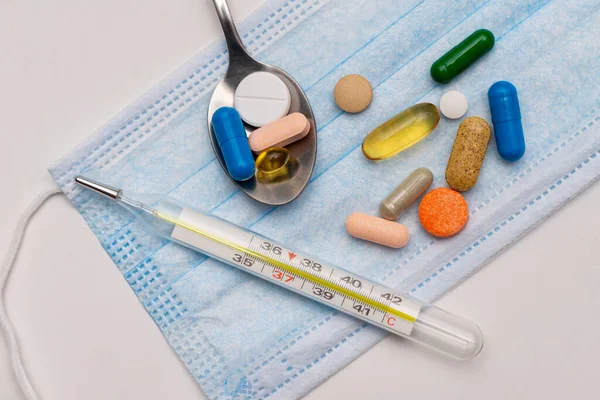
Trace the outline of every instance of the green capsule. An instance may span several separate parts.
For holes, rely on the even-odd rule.
[[[484,29],[479,29],[458,44],[433,63],[430,73],[432,78],[439,83],[448,83],[467,68],[478,59],[492,49],[495,43],[495,37],[491,31]]]

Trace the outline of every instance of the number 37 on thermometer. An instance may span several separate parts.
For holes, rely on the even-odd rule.
[[[299,255],[263,239],[257,239],[254,235],[248,247],[249,251],[237,252],[232,255],[232,261],[242,266],[252,269],[252,272],[288,288],[292,289],[328,305],[341,308],[350,313],[386,326],[390,329],[406,332],[411,326],[405,322],[414,322],[414,315],[402,312],[390,313],[387,308],[399,309],[405,299],[398,295],[385,290],[372,283],[341,270],[336,269],[307,257]],[[399,319],[404,321],[399,325]]]

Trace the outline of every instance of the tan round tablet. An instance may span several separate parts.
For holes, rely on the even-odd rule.
[[[347,219],[345,225],[347,231],[351,236],[393,248],[401,248],[405,246],[409,239],[409,233],[407,229],[404,225],[373,216],[361,213],[353,213]]]
[[[364,111],[371,103],[373,95],[373,91],[371,85],[367,79],[357,74],[352,74],[345,76],[339,80],[334,89],[334,96],[336,104],[343,110],[350,113],[358,113]]]

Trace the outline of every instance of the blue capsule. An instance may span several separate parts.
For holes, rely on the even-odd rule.
[[[522,157],[526,149],[520,111],[519,103],[515,86],[506,81],[500,81],[493,84],[488,91],[488,95],[498,152],[502,158],[508,161],[517,161]]]
[[[243,124],[239,114],[234,108],[228,107],[221,107],[212,115],[212,127],[229,174],[235,181],[242,181],[250,179],[254,176],[255,168],[254,160]]]

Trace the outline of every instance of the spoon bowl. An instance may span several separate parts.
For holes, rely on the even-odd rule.
[[[208,126],[211,143],[217,159],[226,174],[238,187],[242,191],[255,200],[268,205],[282,205],[291,202],[301,193],[308,183],[315,165],[317,148],[316,137],[316,124],[310,104],[305,94],[299,85],[291,76],[281,69],[258,61],[251,57],[244,47],[238,34],[231,16],[226,0],[212,0],[223,29],[229,53],[229,64],[228,69],[223,79],[217,86],[214,91],[208,107]],[[250,74],[260,71],[270,73],[278,77],[286,84],[291,96],[291,101],[289,113],[299,112],[305,115],[311,126],[309,133],[301,140],[286,146],[291,158],[297,162],[297,167],[292,175],[284,179],[273,181],[260,180],[255,176],[245,181],[234,181],[229,175],[221,152],[212,127],[212,114],[221,107],[234,107],[234,100],[235,90],[243,79]],[[247,135],[251,133],[255,128],[244,123]]]

